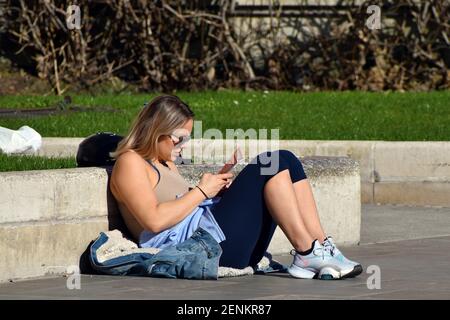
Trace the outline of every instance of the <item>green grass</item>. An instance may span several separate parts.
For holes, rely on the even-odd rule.
[[[217,92],[178,93],[178,95],[190,105],[196,115],[196,120],[201,120],[203,132],[210,128],[217,128],[225,135],[225,129],[246,129],[279,128],[280,139],[356,140],[421,141],[450,141],[450,91],[409,93],[327,92],[308,93],[272,92],[266,94],[260,92],[221,91]],[[145,102],[155,95],[143,94],[141,95],[72,95],[74,104],[89,106],[109,105],[118,109],[117,113],[97,112],[87,112],[64,115],[16,119],[0,118],[0,126],[17,129],[24,124],[36,129],[43,137],[84,137],[99,131],[109,131],[123,135],[127,133],[130,123]],[[0,108],[41,108],[51,106],[62,98],[53,96],[1,96],[0,101]]]
[[[13,171],[37,170],[54,169],[72,168],[76,167],[76,162],[75,158],[48,158],[44,157],[30,156],[8,155],[0,153],[0,172]]]

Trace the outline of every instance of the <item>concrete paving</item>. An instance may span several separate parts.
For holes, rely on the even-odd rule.
[[[81,275],[81,289],[67,290],[67,278],[63,277],[37,279],[4,284],[0,285],[0,299],[206,299],[210,300],[243,299],[423,299],[450,299],[450,250],[450,208],[426,208],[365,205],[363,209],[362,222],[362,245],[341,249],[347,256],[362,263],[365,269],[358,278],[335,281],[305,280],[292,279],[288,274],[275,273],[268,275],[258,275],[221,279],[217,281],[198,281],[132,277],[99,276]],[[366,272],[378,268],[380,272],[380,288],[368,288],[377,284],[374,278],[378,273]],[[290,263],[292,258],[288,256],[277,256],[276,259],[284,263]]]

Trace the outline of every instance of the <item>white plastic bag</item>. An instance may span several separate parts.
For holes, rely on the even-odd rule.
[[[29,126],[23,126],[16,130],[12,130],[4,127],[0,127],[0,151],[7,154],[14,153],[19,153],[24,152],[31,149],[35,152],[41,147],[42,143],[42,138],[40,134]]]

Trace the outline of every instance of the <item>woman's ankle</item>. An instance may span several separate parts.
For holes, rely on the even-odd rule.
[[[311,242],[313,243],[311,243],[309,248],[305,250],[297,250],[297,253],[303,256],[305,256],[311,254],[314,248],[315,244],[315,242],[318,240],[316,239]]]
[[[299,253],[309,251],[314,247],[314,244],[317,239],[311,239],[313,240],[302,241],[294,245],[295,250]]]

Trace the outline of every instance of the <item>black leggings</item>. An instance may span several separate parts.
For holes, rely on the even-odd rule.
[[[220,243],[223,251],[220,260],[220,266],[239,268],[250,266],[255,267],[262,258],[269,245],[277,225],[272,218],[266,206],[264,198],[264,187],[268,180],[281,171],[288,169],[293,183],[307,178],[300,160],[289,150],[266,151],[252,159],[234,179],[228,190],[224,193],[220,201],[213,206],[211,211],[226,236],[226,240]],[[269,175],[261,174],[261,169],[266,170],[275,164],[279,164]]]

